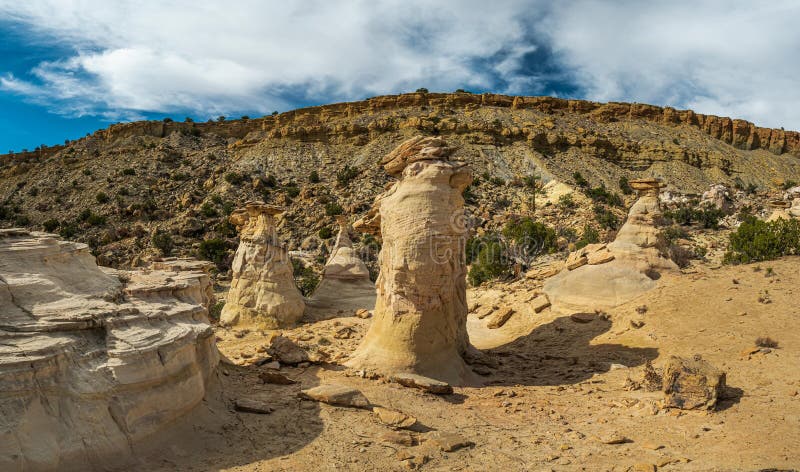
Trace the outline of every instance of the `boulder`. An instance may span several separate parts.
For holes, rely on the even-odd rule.
[[[301,391],[300,397],[337,406],[343,406],[364,409],[370,409],[370,403],[366,397],[357,389],[350,387],[337,384],[324,384],[313,388]]]
[[[726,374],[697,356],[693,359],[688,359],[675,356],[671,356],[663,370],[662,379],[662,388],[665,395],[665,406],[671,408],[688,409],[712,409],[724,392],[726,381]]]

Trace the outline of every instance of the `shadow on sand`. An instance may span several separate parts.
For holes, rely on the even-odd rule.
[[[549,323],[536,327],[532,332],[509,343],[482,352],[497,363],[492,376],[485,378],[485,385],[510,385],[551,386],[575,384],[590,378],[595,374],[609,372],[614,364],[629,367],[641,365],[658,357],[658,349],[630,347],[619,344],[591,344],[593,339],[609,330],[613,324],[608,320],[599,317],[588,323],[577,323],[567,316],[554,319]]]

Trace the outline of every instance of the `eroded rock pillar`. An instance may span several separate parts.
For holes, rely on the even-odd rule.
[[[272,329],[292,326],[302,317],[305,306],[303,298],[294,282],[291,263],[286,249],[280,245],[275,228],[275,216],[283,212],[282,208],[260,202],[247,202],[244,209],[239,209],[233,212],[229,220],[240,230],[240,244],[236,252],[232,266],[233,276],[230,289],[221,316],[221,324],[226,325],[256,325],[263,328]]]
[[[401,179],[376,200],[377,212],[373,212],[374,222],[379,221],[383,244],[379,257],[381,271],[377,281],[377,298],[373,321],[365,338],[349,362],[351,367],[387,375],[402,373],[414,373],[456,384],[463,384],[469,374],[463,357],[469,345],[466,329],[467,308],[466,299],[466,266],[464,252],[466,236],[462,192],[472,179],[471,172],[464,163],[449,160],[450,151],[442,139],[417,137],[403,143],[383,159],[385,170]]]

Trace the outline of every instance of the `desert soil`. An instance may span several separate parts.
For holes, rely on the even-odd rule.
[[[492,331],[472,313],[468,325],[472,342],[494,363],[475,386],[456,388],[453,395],[436,396],[378,379],[364,378],[340,366],[364,334],[370,321],[344,313],[333,319],[300,326],[282,333],[328,361],[303,367],[282,367],[281,372],[300,382],[293,385],[263,384],[257,375],[267,367],[221,364],[218,384],[202,407],[166,441],[163,437],[141,447],[139,470],[170,471],[338,471],[407,470],[414,466],[430,471],[543,470],[657,470],[737,471],[800,469],[800,329],[796,328],[800,313],[800,257],[755,265],[712,267],[702,264],[661,279],[657,289],[590,322],[581,324],[547,309],[537,315],[524,304],[539,289],[532,280],[469,290],[471,303],[487,298],[517,310],[504,327]],[[714,412],[661,409],[662,392],[634,388],[648,359],[658,369],[671,355],[700,356],[727,373],[727,395]],[[382,440],[391,431],[370,411],[333,406],[297,398],[298,391],[324,383],[336,383],[359,388],[372,403],[403,411],[419,420],[411,434],[418,445],[404,446]],[[229,331],[219,328],[217,333],[221,352],[236,363],[258,358],[271,333]],[[444,453],[430,438],[436,431],[458,434],[475,445]],[[261,399],[275,409],[271,414],[239,413],[232,408],[235,399]],[[777,349],[753,349],[757,337],[769,337],[779,343]],[[619,444],[605,444],[615,437],[625,440]]]

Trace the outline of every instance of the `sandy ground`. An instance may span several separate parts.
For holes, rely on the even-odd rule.
[[[168,438],[143,445],[137,469],[162,471],[407,470],[413,466],[429,471],[544,470],[661,470],[744,471],[800,468],[800,259],[796,257],[768,263],[713,269],[700,265],[679,276],[663,276],[657,289],[585,325],[547,310],[535,315],[524,302],[538,289],[528,281],[470,292],[471,301],[492,299],[517,309],[507,325],[491,331],[472,314],[468,326],[473,344],[487,354],[494,366],[483,373],[483,385],[455,389],[453,395],[437,396],[383,381],[363,378],[339,365],[359,342],[370,321],[349,316],[301,326],[283,333],[328,362],[280,370],[300,383],[292,385],[263,384],[257,374],[266,367],[221,365],[218,383],[203,406]],[[658,368],[670,355],[691,356],[697,354],[727,373],[727,397],[714,412],[661,409],[662,393],[630,389],[628,379],[641,380],[644,363],[649,360]],[[358,387],[372,403],[398,409],[419,419],[412,436],[418,445],[405,446],[381,440],[391,429],[380,423],[370,411],[332,406],[296,398],[299,391],[322,383],[337,383]],[[269,333],[218,331],[219,347],[231,360],[248,362],[260,355]],[[458,433],[475,445],[445,453],[428,440],[435,431]],[[231,404],[240,397],[265,400],[275,411],[268,415],[235,412]],[[779,342],[779,348],[747,355],[759,336],[768,336]],[[624,444],[608,445],[601,440],[615,433],[628,439]]]

